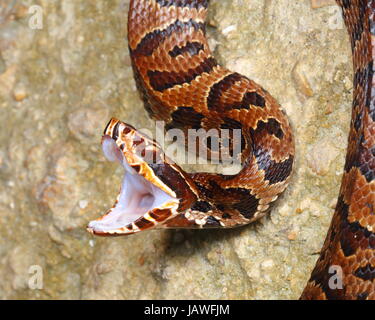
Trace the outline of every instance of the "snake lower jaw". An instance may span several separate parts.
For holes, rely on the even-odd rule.
[[[108,160],[118,162],[123,166],[125,173],[122,182],[120,191],[114,206],[110,209],[101,217],[88,223],[87,230],[92,234],[104,236],[111,236],[132,234],[144,230],[162,226],[163,222],[178,214],[177,209],[179,205],[179,200],[166,193],[133,169],[129,164],[121,151],[111,137],[104,136],[102,141],[103,151]],[[160,216],[160,212],[165,213]]]

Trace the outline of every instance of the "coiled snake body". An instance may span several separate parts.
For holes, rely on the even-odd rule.
[[[287,117],[277,102],[266,90],[247,78],[220,66],[212,56],[205,35],[205,21],[209,0],[130,0],[128,27],[129,47],[135,79],[146,109],[152,118],[165,121],[167,129],[178,128],[188,137],[189,129],[240,129],[241,147],[239,155],[243,168],[236,174],[187,173],[166,156],[158,144],[131,126],[113,118],[105,129],[102,142],[104,152],[109,160],[121,162],[126,172],[116,204],[102,217],[90,223],[87,230],[98,235],[125,235],[153,228],[186,228],[233,227],[247,224],[264,216],[278,196],[287,186],[291,175],[294,156],[294,141]],[[301,298],[306,299],[375,299],[375,180],[375,91],[373,87],[373,42],[375,1],[342,0],[337,3],[342,7],[352,46],[355,76],[354,87],[353,112],[344,175],[336,210],[319,259]],[[329,286],[332,265],[339,266],[342,271],[343,287]],[[211,158],[216,156],[212,140],[207,139],[206,147]],[[235,141],[232,130],[226,148],[232,154]],[[218,135],[219,145],[224,138]]]

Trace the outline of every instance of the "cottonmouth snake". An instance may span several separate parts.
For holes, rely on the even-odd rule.
[[[126,170],[120,193],[114,206],[102,217],[90,223],[87,230],[98,235],[124,235],[154,228],[205,228],[234,227],[250,223],[265,215],[279,195],[287,186],[291,175],[294,157],[294,141],[286,114],[267,91],[251,80],[219,65],[212,55],[205,36],[205,21],[209,0],[131,0],[128,19],[128,41],[134,75],[146,109],[153,119],[166,121],[166,129],[178,128],[189,146],[191,129],[217,130],[218,134],[203,140],[209,157],[223,160],[221,152],[226,151],[234,160],[237,156],[243,166],[237,174],[187,173],[166,156],[159,144],[131,126],[113,118],[105,129],[102,142],[104,153],[109,160],[120,162]],[[375,299],[375,181],[375,89],[373,90],[373,65],[375,30],[375,1],[339,0],[351,40],[355,76],[352,118],[347,155],[340,194],[330,228],[319,258],[301,298],[306,299]],[[234,128],[240,130],[240,139],[236,140]],[[234,149],[239,143],[240,147],[238,154],[234,154]],[[339,267],[333,276],[331,266]],[[230,131],[225,137],[223,128]],[[331,282],[334,275],[336,282]]]

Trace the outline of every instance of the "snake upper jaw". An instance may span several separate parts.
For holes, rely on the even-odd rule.
[[[123,150],[120,150],[117,141],[108,135],[103,135],[102,144],[104,154],[109,161],[114,161],[120,163],[123,167],[125,172],[120,191],[114,206],[110,209],[101,217],[88,223],[87,230],[92,234],[104,236],[115,236],[132,234],[143,230],[162,226],[164,222],[178,214],[177,209],[179,205],[179,199],[161,189],[157,183],[153,183],[152,176],[145,174],[145,167],[143,170],[138,168],[140,166],[147,166],[147,163],[137,163],[138,172],[134,168],[134,164],[129,164]],[[138,173],[143,171],[143,174]]]

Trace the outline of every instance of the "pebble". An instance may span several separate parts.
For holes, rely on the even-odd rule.
[[[235,25],[231,25],[227,27],[222,30],[222,33],[225,35],[229,34],[229,33],[234,31],[237,30],[237,26]]]
[[[105,106],[96,105],[92,106],[83,107],[70,114],[68,120],[68,127],[71,132],[74,136],[80,140],[85,142],[92,139],[97,136],[100,131],[104,128],[108,119],[108,108]],[[97,131],[99,127],[101,130]]]
[[[292,231],[288,233],[287,238],[290,240],[296,240],[297,236],[297,232],[296,231]]]
[[[261,269],[264,270],[272,269],[274,265],[274,261],[272,259],[268,259],[264,261],[261,264]]]
[[[14,89],[13,96],[15,101],[20,102],[27,98],[27,93],[24,87],[18,87]]]
[[[308,79],[305,74],[302,63],[298,62],[297,62],[294,67],[292,71],[292,77],[294,81],[297,90],[303,94],[307,97],[311,97],[315,94],[310,84]]]
[[[52,225],[50,225],[48,229],[48,233],[51,239],[52,240],[59,244],[63,243],[63,237],[61,233]]]
[[[79,202],[79,206],[81,209],[85,209],[88,205],[88,201],[86,200],[80,200]]]
[[[332,161],[338,156],[339,152],[337,148],[333,146],[329,139],[324,139],[323,141],[319,141],[314,144],[310,147],[308,152],[306,156],[308,166],[310,167],[312,171],[318,175],[322,176],[326,175],[329,171],[329,167]]]
[[[290,206],[286,203],[282,205],[279,209],[279,211],[278,209],[280,215],[286,217],[284,216],[288,216],[291,211],[291,210]]]

